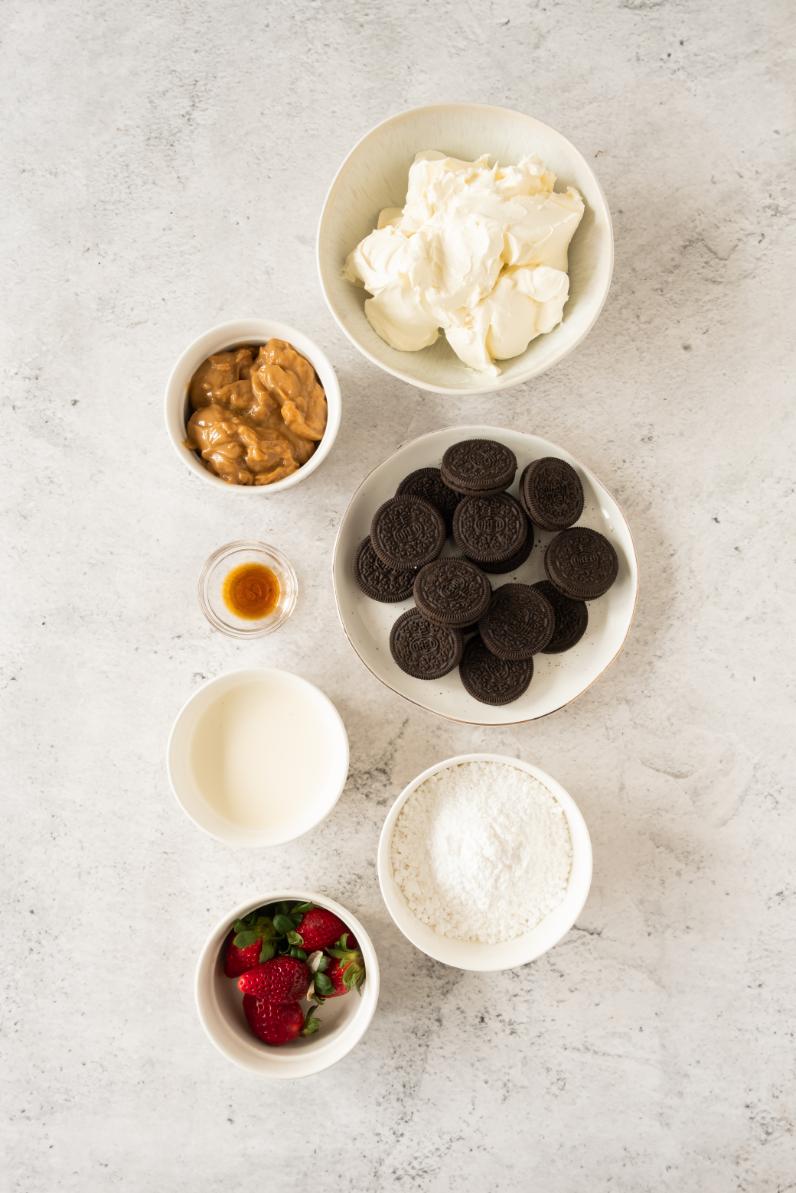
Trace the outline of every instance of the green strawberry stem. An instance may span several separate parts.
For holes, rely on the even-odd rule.
[[[301,1033],[305,1037],[317,1033],[320,1026],[320,1021],[314,1013],[318,1005],[313,1003],[309,1006]]]
[[[243,949],[252,945],[259,939],[270,942],[274,940],[276,936],[272,920],[259,912],[254,912],[235,922],[233,929],[233,944],[236,948]]]

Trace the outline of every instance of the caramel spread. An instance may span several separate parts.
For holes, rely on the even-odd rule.
[[[199,452],[207,468],[230,484],[267,485],[291,474],[308,461],[324,433],[327,420],[327,399],[310,362],[286,341],[272,339],[260,347],[243,347],[210,356],[195,372],[188,387],[192,413],[187,424],[187,446]]]
[[[270,568],[256,562],[249,562],[240,565],[231,570],[224,581],[222,593],[225,603],[230,610],[239,617],[251,620],[259,620],[271,614],[277,606],[280,595],[280,585],[277,576]]]

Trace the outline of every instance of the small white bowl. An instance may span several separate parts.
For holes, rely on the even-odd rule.
[[[302,891],[288,890],[270,893],[245,903],[225,916],[213,930],[202,951],[196,970],[195,995],[199,1018],[209,1038],[219,1051],[236,1064],[267,1078],[286,1079],[305,1077],[330,1067],[350,1052],[366,1032],[375,1012],[379,991],[379,965],[371,939],[360,921],[339,903],[323,895]],[[360,995],[353,991],[325,1002],[317,1012],[321,1025],[317,1035],[299,1038],[281,1047],[270,1047],[253,1036],[249,1030],[242,1009],[242,999],[235,980],[227,978],[223,973],[222,946],[234,922],[257,908],[283,899],[314,903],[335,913],[350,928],[358,943],[364,959],[366,978]]]
[[[338,432],[341,418],[341,395],[337,377],[329,359],[319,346],[301,332],[283,323],[265,319],[246,319],[231,321],[211,328],[191,343],[179,357],[168,380],[165,397],[165,415],[167,431],[177,454],[193,472],[218,490],[231,491],[248,495],[281,492],[291,488],[305,479],[317,469],[330,452]],[[188,415],[188,386],[197,368],[212,354],[246,345],[263,344],[271,337],[286,340],[308,359],[315,369],[327,399],[327,424],[323,437],[308,461],[294,473],[269,485],[240,485],[227,483],[204,466],[198,454],[186,445],[186,424]]]
[[[584,906],[589,892],[592,874],[592,850],[588,830],[582,815],[571,796],[546,772],[518,758],[486,753],[478,753],[453,757],[433,765],[415,778],[400,794],[388,813],[380,837],[377,859],[378,876],[384,902],[397,927],[416,947],[437,961],[461,969],[484,972],[515,968],[534,960],[555,946],[570,930]],[[493,762],[522,769],[539,780],[560,803],[567,818],[572,842],[572,865],[567,892],[562,903],[532,930],[515,939],[500,943],[485,943],[455,940],[438,934],[417,918],[409,908],[393,876],[391,849],[393,830],[402,807],[418,786],[435,773],[465,762]]]
[[[281,845],[309,831],[329,814],[342,792],[348,774],[349,750],[346,728],[335,706],[321,690],[296,674],[271,668],[237,670],[207,681],[190,696],[176,718],[167,747],[168,774],[176,800],[193,822],[216,839],[235,845],[266,846]],[[269,780],[278,799],[262,813],[256,806],[259,794],[234,762],[243,756],[243,745],[257,737],[257,766]],[[213,780],[223,788],[221,798],[212,799]],[[299,773],[303,770],[305,797],[298,796]],[[239,701],[238,708],[230,709],[232,699]]]
[[[524,113],[487,105],[458,103],[433,105],[405,111],[380,123],[358,142],[341,165],[327,195],[318,227],[317,256],[321,284],[329,309],[344,333],[366,358],[391,375],[426,390],[453,395],[485,393],[509,388],[535,377],[562,359],[585,338],[601,311],[610,286],[614,255],[612,225],[606,198],[590,165],[572,144],[555,129]],[[573,184],[582,194],[587,208],[569,251],[570,296],[561,325],[532,341],[523,354],[499,364],[501,371],[497,377],[470,370],[453,353],[442,335],[432,347],[413,353],[392,349],[376,334],[363,313],[367,292],[344,279],[341,272],[348,253],[374,228],[381,208],[404,205],[409,168],[417,152],[432,148],[469,161],[486,152],[505,165],[535,152],[557,174],[559,189]]]

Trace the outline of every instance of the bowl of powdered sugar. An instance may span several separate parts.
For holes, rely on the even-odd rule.
[[[510,968],[530,962],[554,946],[570,930],[585,903],[591,882],[592,852],[586,824],[573,799],[549,774],[519,759],[489,754],[457,756],[431,766],[404,789],[387,816],[379,843],[378,870],[383,899],[398,928],[414,945],[436,960],[464,969],[486,971]]]

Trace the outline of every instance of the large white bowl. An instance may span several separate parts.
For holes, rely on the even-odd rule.
[[[475,425],[444,428],[406,443],[364,479],[352,498],[340,524],[332,558],[333,582],[339,618],[351,645],[367,668],[389,688],[421,707],[455,721],[484,725],[504,725],[533,720],[560,709],[592,685],[621,650],[632,621],[638,589],[637,563],[630,530],[616,501],[591,471],[562,447],[538,436],[499,427]],[[518,460],[517,478],[510,491],[516,495],[520,472],[529,461],[546,456],[562,457],[576,469],[583,484],[585,504],[579,524],[601,531],[615,546],[620,561],[617,579],[607,594],[588,604],[589,622],[587,632],[574,648],[561,654],[534,656],[534,675],[528,690],[516,701],[499,707],[480,703],[464,689],[457,669],[437,681],[425,681],[408,675],[394,662],[389,649],[390,629],[399,615],[413,603],[384,604],[371,600],[359,589],[354,572],[354,559],[359,544],[368,534],[372,518],[381,503],[394,494],[400,481],[414,469],[439,465],[444,451],[452,444],[467,438],[498,439],[514,451]],[[553,534],[534,528],[534,547],[528,560],[511,574],[489,576],[493,589],[512,580],[532,583],[544,578],[543,553]]]
[[[341,418],[341,394],[336,374],[326,354],[305,334],[283,323],[267,319],[254,318],[230,321],[216,326],[203,333],[186,348],[175,364],[167,384],[165,396],[165,418],[168,435],[179,457],[193,473],[217,490],[248,495],[272,494],[292,488],[312,474],[330,453],[338,432]],[[188,405],[188,390],[191,379],[197,368],[212,354],[248,345],[265,343],[271,338],[285,339],[310,361],[324,389],[327,401],[327,424],[323,437],[308,461],[292,474],[269,485],[240,485],[227,483],[204,466],[197,452],[186,445],[186,423],[190,413]]]
[[[527,114],[484,104],[435,104],[403,112],[377,125],[356,144],[339,168],[327,195],[318,227],[317,252],[320,281],[329,309],[345,334],[366,358],[393,376],[426,390],[453,395],[496,391],[520,384],[544,372],[576,347],[593,326],[607,297],[613,269],[613,233],[607,202],[593,170],[581,153],[558,131]],[[573,184],[585,198],[586,211],[571,245],[569,255],[570,296],[562,323],[550,333],[536,338],[521,356],[500,363],[501,373],[496,377],[471,370],[456,357],[442,335],[432,347],[412,353],[392,349],[375,333],[364,314],[365,291],[342,278],[342,268],[349,251],[374,228],[381,208],[404,205],[409,167],[417,152],[432,148],[469,161],[486,152],[506,164],[535,153],[557,174],[559,189]]]
[[[342,718],[332,702],[320,689],[298,675],[274,668],[253,668],[233,671],[207,681],[189,697],[176,718],[167,746],[167,763],[170,782],[178,803],[194,823],[215,838],[234,845],[273,846],[292,840],[310,830],[329,814],[341,794],[348,774],[349,756],[348,738]],[[279,819],[272,824],[251,825],[222,814],[208,797],[206,777],[199,773],[194,755],[194,740],[204,716],[229,693],[254,684],[261,685],[266,698],[276,707],[288,700],[301,703],[300,734],[304,737],[298,754],[324,749],[324,763],[317,787],[306,801],[298,801],[288,783],[282,790],[284,805]],[[267,773],[269,765],[268,750],[275,747],[266,740],[268,725],[263,725],[263,752],[260,764]],[[295,766],[301,765],[302,757],[295,756]],[[323,734],[323,747],[316,744]]]
[[[379,995],[379,964],[371,939],[361,922],[343,906],[324,895],[304,891],[280,890],[246,902],[228,913],[213,929],[202,951],[196,970],[195,995],[200,1021],[214,1046],[234,1063],[267,1078],[288,1079],[308,1076],[326,1069],[344,1057],[364,1035],[374,1015]],[[223,973],[222,946],[234,922],[257,908],[283,899],[314,903],[335,913],[349,927],[356,938],[364,959],[366,976],[361,995],[353,991],[325,1002],[318,1011],[321,1027],[316,1035],[299,1038],[281,1047],[270,1047],[251,1035],[242,1010],[242,999],[235,980],[227,978]]]
[[[400,931],[419,949],[434,959],[457,968],[484,972],[514,968],[536,959],[560,941],[572,927],[586,902],[592,878],[592,849],[587,826],[575,802],[565,789],[543,770],[517,758],[485,753],[478,753],[453,757],[435,764],[416,777],[400,794],[389,811],[380,836],[377,859],[378,876],[385,905]],[[572,844],[572,866],[567,891],[563,902],[535,928],[516,939],[501,943],[486,943],[454,940],[438,934],[416,917],[407,904],[394,878],[391,857],[392,834],[400,811],[417,787],[433,774],[465,762],[494,762],[520,768],[538,779],[559,802],[567,818]]]

